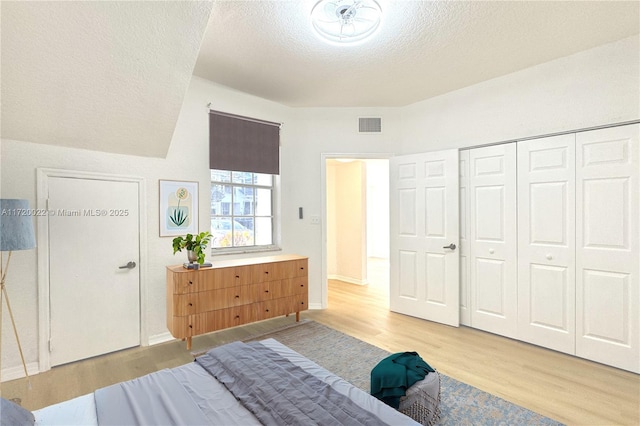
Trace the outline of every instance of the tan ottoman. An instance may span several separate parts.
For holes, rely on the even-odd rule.
[[[428,374],[423,380],[417,382],[407,390],[405,396],[401,397],[398,410],[423,425],[432,425],[436,424],[440,416],[440,410],[439,406],[440,400],[440,377],[437,371]]]

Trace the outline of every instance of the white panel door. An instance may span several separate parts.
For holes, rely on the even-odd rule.
[[[397,312],[454,326],[459,326],[459,264],[457,247],[459,243],[458,166],[458,150],[443,151],[395,157],[390,160],[390,310]]]
[[[577,316],[576,355],[639,373],[640,369],[640,326],[639,307],[640,303],[639,274],[640,255],[639,246],[640,233],[639,222],[639,142],[640,124],[578,133],[576,141],[577,160],[576,171],[576,193],[578,214],[576,223],[577,245],[576,261],[577,295],[576,302]]]
[[[139,245],[138,183],[74,178],[51,177],[48,181],[48,209],[56,213],[48,215],[50,280],[49,284],[50,306],[50,360],[52,366],[58,365],[134,346],[140,345],[140,322]],[[119,268],[135,261],[136,267]]]
[[[470,150],[470,167],[469,188],[471,196],[469,209],[471,216],[470,242],[471,276],[471,322],[473,327],[509,337],[517,338],[517,245],[516,212],[516,145],[512,143]]]
[[[567,353],[575,354],[575,133],[520,142],[517,144],[518,196],[518,330],[519,339]]]
[[[461,150],[459,153],[459,179],[460,193],[459,197],[460,213],[460,245],[459,249],[460,275],[460,323],[464,325],[471,326],[470,290],[470,264],[469,231],[470,227],[469,202],[470,197],[469,192],[469,150]]]

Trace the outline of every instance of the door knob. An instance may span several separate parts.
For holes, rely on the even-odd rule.
[[[136,263],[132,261],[129,261],[126,265],[118,267],[120,268],[118,269],[132,269],[136,267]]]
[[[455,250],[456,249],[456,245],[453,243],[452,243],[447,246],[443,246],[444,250],[445,249]]]

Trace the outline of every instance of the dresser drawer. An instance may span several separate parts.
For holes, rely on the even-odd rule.
[[[262,298],[259,300],[267,300],[280,298],[286,296],[288,287],[287,288],[286,281],[288,280],[272,280],[274,281],[265,282],[260,284],[263,291]]]
[[[189,316],[184,316],[176,317],[178,316],[168,317],[168,326],[169,330],[174,337],[179,339],[183,339],[187,337],[193,336],[192,329],[190,326]]]
[[[308,281],[307,277],[298,277],[292,279],[286,280],[286,286],[287,294],[292,295],[305,294],[309,293],[308,292],[307,284],[308,286]]]
[[[305,293],[300,295],[285,297],[269,300],[262,302],[262,311],[264,316],[263,319],[299,312],[308,309],[308,297]]]
[[[192,271],[188,272],[183,272],[175,273],[169,270],[167,272],[167,281],[168,285],[172,288],[172,293],[177,294],[183,294],[188,293],[195,292],[199,291],[199,284],[198,282],[200,277],[197,272]]]
[[[265,282],[298,277],[307,276],[307,259],[302,259],[298,260],[290,260],[267,263],[259,263],[251,267],[253,282]]]
[[[301,259],[299,260],[295,260],[285,261],[274,263],[274,278],[281,279],[287,279],[297,277],[307,277],[307,259]]]
[[[275,275],[276,270],[274,264],[275,263],[258,263],[260,264],[253,265],[249,267],[251,271],[251,276],[254,283],[259,283],[271,281],[279,279]]]
[[[186,316],[191,315],[197,313],[198,293],[187,293],[185,294],[174,294],[172,298],[172,304],[173,312],[172,310],[174,316]]]
[[[308,308],[308,293],[305,292],[304,294],[299,294],[291,297],[291,302],[295,307],[294,312],[298,312],[309,309]]]
[[[258,290],[256,296],[256,301],[262,301],[269,300],[275,297],[275,298],[279,297],[280,281],[268,281],[270,282],[265,282],[257,284]]]
[[[245,324],[256,321],[255,312],[250,304],[231,308],[224,309],[219,311],[215,311],[217,319],[224,329],[225,328]]]
[[[240,266],[238,267],[229,267],[204,270],[201,273],[200,282],[201,280],[200,289],[203,291],[214,290],[244,285],[252,283],[252,268],[249,266]]]
[[[195,307],[194,313],[200,313],[228,308],[252,303],[258,300],[258,294],[260,290],[259,285],[247,285],[243,286],[233,287],[209,291],[201,292],[196,294]]]
[[[256,321],[254,311],[250,305],[241,306],[200,313],[189,317],[189,323],[193,336],[240,325]]]
[[[295,261],[295,271],[296,269],[295,277],[308,277],[308,259],[301,259]]]
[[[292,305],[288,302],[286,298],[281,298],[262,302],[262,318],[265,319],[289,314],[295,312],[295,311],[291,309]]]

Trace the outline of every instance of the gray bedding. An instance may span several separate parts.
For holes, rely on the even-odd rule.
[[[195,360],[234,394],[235,397],[265,425],[306,425],[310,424],[331,425],[347,424],[352,425],[375,425],[385,423],[374,414],[364,410],[344,395],[334,390],[331,386],[302,369],[272,350],[256,342],[249,343],[235,342],[213,349]]]
[[[96,412],[99,424],[116,426],[131,425],[207,425],[209,421],[170,370],[161,370],[156,373],[100,389],[95,392]]]
[[[140,378],[107,387],[88,395],[38,410],[36,416],[36,425],[101,425],[105,424],[132,425],[219,425],[258,426],[263,423],[272,424],[355,424],[360,423],[417,426],[416,422],[273,339],[268,339],[251,345],[263,346],[270,351],[256,351],[258,364],[270,363],[281,364],[275,378],[259,366],[240,365],[241,375],[253,389],[246,391],[250,399],[257,393],[262,402],[250,410],[231,392],[196,361],[175,368],[162,370]],[[263,409],[269,411],[280,405],[293,407],[296,412],[292,418],[288,414],[262,413]],[[281,395],[269,396],[269,393],[280,393],[275,384],[284,390],[286,402],[277,402]],[[321,394],[329,407],[319,408],[317,401]],[[260,385],[255,376],[263,376],[268,383]],[[291,377],[288,370],[297,370],[291,366],[297,366],[300,370]],[[267,364],[270,371],[274,368],[272,364]],[[272,389],[268,392],[263,390],[265,386]],[[326,421],[326,414],[334,417]]]

